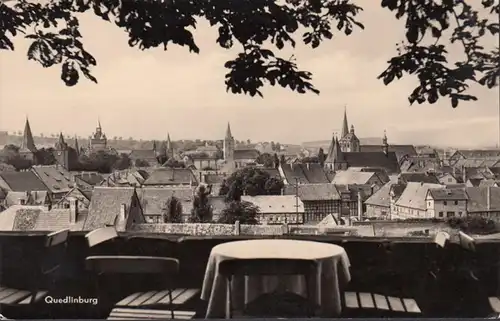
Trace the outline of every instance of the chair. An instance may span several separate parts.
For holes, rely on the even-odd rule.
[[[42,283],[48,280],[53,284],[58,279],[53,275],[60,269],[60,263],[64,257],[67,245],[67,241],[69,233],[68,229],[58,231],[48,234],[46,238],[42,259],[37,269],[35,279],[38,282],[29,290],[23,290],[0,286],[0,306],[10,306],[31,305],[39,302],[46,297],[49,291],[49,287],[47,283],[44,287]]]
[[[99,276],[113,274],[156,274],[162,276],[167,286],[165,290],[157,291],[137,292],[128,296],[117,303],[109,316],[108,320],[141,319],[166,319],[164,318],[188,319],[193,318],[196,312],[184,311],[178,311],[176,308],[185,303],[196,295],[200,291],[197,289],[172,289],[172,282],[179,270],[179,264],[178,260],[172,258],[129,256],[91,256],[86,259],[86,269],[95,273]],[[96,287],[98,290],[99,277],[96,277]],[[166,306],[166,310],[161,307]]]
[[[385,244],[372,243],[369,256],[374,256],[372,263],[365,259],[367,263],[371,263],[367,268],[359,263],[352,267],[360,271],[353,275],[353,279],[343,292],[341,299],[343,308],[342,313],[344,317],[396,317],[421,316],[422,312],[412,293],[407,293],[407,289],[411,283],[411,279],[418,277],[413,271],[419,272],[419,265],[425,265],[425,263],[416,263],[424,257],[424,247],[420,244],[390,242]],[[414,253],[414,257],[408,258],[407,252]]]
[[[258,276],[267,276],[304,275],[306,282],[307,295],[305,303],[303,298],[297,295],[288,293],[283,293],[265,294],[247,305],[238,317],[251,316],[263,317],[263,315],[256,315],[263,312],[272,314],[264,317],[284,317],[291,313],[289,309],[292,303],[295,305],[303,305],[297,309],[308,317],[312,317],[315,313],[316,307],[310,302],[311,298],[310,287],[312,283],[311,277],[315,276],[316,270],[316,265],[314,261],[304,260],[282,259],[245,259],[243,260],[227,260],[220,263],[219,268],[219,272],[226,280],[226,318],[229,319],[233,317],[233,306],[231,284],[233,277]],[[286,301],[291,304],[287,308],[279,304]],[[298,317],[298,315],[290,315],[290,317]]]

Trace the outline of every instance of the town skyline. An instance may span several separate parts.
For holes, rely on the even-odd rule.
[[[401,80],[387,87],[375,77],[385,69],[386,61],[395,51],[395,43],[402,38],[398,22],[377,3],[367,4],[361,18],[367,28],[348,37],[338,35],[337,39],[325,43],[315,50],[299,45],[293,53],[300,67],[313,73],[313,83],[322,93],[318,96],[313,94],[299,95],[282,88],[265,88],[264,99],[226,93],[224,82],[224,62],[234,57],[235,51],[216,48],[214,31],[204,23],[200,23],[195,34],[201,48],[200,55],[188,54],[186,49],[172,46],[166,53],[161,50],[141,51],[128,47],[126,33],[95,17],[84,14],[81,18],[82,32],[87,49],[96,57],[98,64],[93,71],[100,84],[95,84],[83,79],[74,87],[67,87],[61,82],[58,68],[45,69],[26,58],[27,41],[15,38],[16,52],[0,51],[2,94],[0,98],[0,129],[10,131],[21,129],[27,114],[35,132],[61,132],[71,135],[88,136],[95,129],[97,118],[101,119],[104,130],[110,136],[135,137],[145,139],[165,138],[168,131],[174,140],[194,138],[217,139],[223,135],[227,121],[231,123],[236,138],[257,141],[280,141],[291,143],[331,139],[332,133],[340,130],[344,108],[347,104],[349,120],[360,137],[381,137],[386,129],[391,143],[428,144],[458,146],[495,146],[498,142],[498,91],[475,87],[471,92],[479,98],[478,102],[462,103],[455,109],[444,99],[433,105],[415,105],[409,108],[407,97],[414,85],[411,79]],[[387,31],[382,39],[377,31],[379,27]],[[460,52],[451,46],[451,57]],[[291,51],[283,50],[283,57],[291,56]],[[29,75],[15,78],[11,75]]]

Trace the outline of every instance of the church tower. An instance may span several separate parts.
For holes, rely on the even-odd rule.
[[[62,133],[60,133],[59,138],[55,145],[54,150],[54,156],[56,160],[57,164],[63,167],[68,170],[70,170],[70,152],[68,146],[68,145],[65,141]]]
[[[31,160],[36,162],[36,158],[35,155],[37,151],[34,141],[34,140],[30,125],[28,118],[26,117],[25,127],[24,129],[23,138],[19,151],[20,156],[25,159]]]
[[[226,132],[226,135],[224,139],[223,146],[224,161],[225,160],[234,160],[235,140],[233,136],[232,135],[230,125],[228,121]]]
[[[360,141],[357,137],[354,130],[354,126],[351,124],[350,131],[348,125],[346,109],[344,111],[344,115],[342,129],[342,134],[339,141],[340,146],[342,151],[345,152],[360,152]]]

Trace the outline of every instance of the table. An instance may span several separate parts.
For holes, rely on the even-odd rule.
[[[223,318],[225,313],[226,293],[225,278],[218,273],[218,266],[222,261],[230,259],[295,259],[312,260],[316,262],[318,270],[315,277],[313,296],[315,301],[321,308],[321,316],[328,317],[339,316],[341,311],[341,298],[340,287],[350,281],[349,259],[344,249],[338,245],[308,241],[277,239],[262,239],[258,240],[251,240],[230,242],[218,245],[212,249],[206,269],[201,295],[201,299],[208,301],[206,318]],[[233,304],[235,309],[239,309],[260,295],[274,290],[278,282],[277,277],[252,277],[251,280],[248,276],[243,280],[234,280],[232,285],[233,289]],[[286,289],[301,295],[306,292],[304,279],[297,276],[286,278]]]

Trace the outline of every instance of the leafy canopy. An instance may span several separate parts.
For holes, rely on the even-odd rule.
[[[44,67],[61,66],[61,79],[69,86],[76,85],[82,75],[94,82],[98,80],[91,74],[91,67],[96,66],[96,60],[83,46],[77,13],[90,12],[126,30],[129,36],[129,45],[143,50],[161,46],[166,50],[170,43],[188,48],[190,52],[199,53],[200,49],[197,45],[191,30],[195,28],[197,19],[205,19],[218,30],[217,43],[226,50],[239,43],[242,52],[224,65],[228,70],[225,80],[227,91],[262,96],[261,88],[266,84],[281,86],[303,94],[307,92],[320,93],[311,82],[311,72],[300,70],[294,58],[282,58],[277,53],[287,45],[295,47],[298,36],[306,44],[316,49],[324,40],[332,40],[336,31],[349,35],[357,28],[365,28],[357,19],[357,14],[363,9],[347,0],[229,0],[60,0],[46,0],[42,2],[23,0],[2,0],[0,4],[0,49],[14,50],[12,39],[20,34],[33,41],[28,51],[28,59],[37,61]],[[387,68],[379,77],[386,85],[406,75],[414,75],[420,84],[408,95],[410,103],[434,103],[441,97],[447,97],[455,108],[461,100],[477,100],[467,92],[470,84],[475,83],[492,88],[498,85],[500,56],[498,47],[491,51],[481,46],[481,39],[489,35],[499,36],[499,23],[491,21],[472,6],[480,3],[486,10],[499,15],[499,0],[381,0],[381,6],[394,13],[396,18],[405,20],[406,38],[398,47],[397,55],[389,59]],[[447,45],[450,41],[462,45],[466,59],[452,63],[447,60]]]

